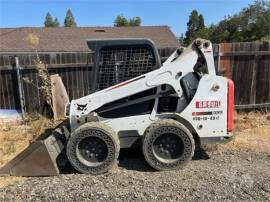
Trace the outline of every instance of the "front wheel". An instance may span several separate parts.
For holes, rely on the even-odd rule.
[[[116,161],[118,157],[120,149],[120,144],[119,139],[115,132],[108,126],[102,123],[94,122],[90,122],[81,126],[77,129],[73,133],[68,141],[67,148],[67,156],[72,166],[77,170],[82,173],[87,174],[100,174],[108,171],[113,165]]]
[[[195,148],[195,143],[192,135],[188,129],[182,124],[174,120],[170,119],[164,119],[156,122],[149,126],[149,127],[145,132],[143,140],[143,153],[146,160],[150,166],[157,170],[166,170],[177,169],[182,167],[193,157]]]

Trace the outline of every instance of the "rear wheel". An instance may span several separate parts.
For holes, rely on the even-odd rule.
[[[105,172],[109,170],[113,165],[116,161],[118,157],[120,148],[120,144],[119,139],[115,132],[108,126],[102,123],[96,122],[90,122],[92,123],[87,123],[81,126],[73,133],[68,141],[67,148],[67,155],[70,162],[75,169],[82,173],[87,174],[100,174]]]
[[[192,135],[186,127],[180,123],[174,120],[168,119],[164,119],[152,124],[146,131],[144,135],[143,144],[143,153],[146,160],[150,166],[157,170],[164,170],[177,169],[182,167],[193,157],[195,148],[195,143]]]

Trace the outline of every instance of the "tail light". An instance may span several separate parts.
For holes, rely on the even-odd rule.
[[[234,105],[234,84],[232,80],[228,79],[228,84],[227,101],[227,131],[228,133],[233,131],[233,121]]]

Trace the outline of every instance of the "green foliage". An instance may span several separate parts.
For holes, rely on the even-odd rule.
[[[68,9],[68,10],[65,17],[64,22],[64,26],[67,27],[75,27],[77,26],[75,20],[75,19],[71,11],[71,9]]]
[[[182,33],[178,40],[179,40],[180,45],[183,45],[184,43],[184,37],[183,33]]]
[[[115,20],[114,22],[114,26],[118,27],[127,26],[129,25],[127,24],[129,24],[127,19],[123,16],[122,15],[118,15]]]
[[[134,17],[130,19],[129,22],[129,26],[140,26],[141,22],[141,21],[140,17]]]
[[[114,26],[118,27],[129,26],[140,26],[141,24],[141,18],[139,17],[134,17],[130,19],[126,19],[123,15],[118,15],[115,20],[114,22]]]
[[[198,18],[198,31],[205,28],[204,19],[203,15],[201,13]]]
[[[44,24],[46,28],[47,27],[53,27],[54,23],[53,24],[53,19],[50,13],[48,12],[46,15]]]
[[[229,16],[221,21],[215,25],[210,25],[212,26],[202,28],[198,30],[194,33],[193,31],[191,36],[190,33],[186,34],[186,37],[193,38],[199,38],[197,37],[210,39],[213,43],[232,42],[240,42],[262,40],[269,40],[270,36],[270,2],[265,0],[257,0],[246,8],[242,9],[242,11],[232,16]],[[190,30],[188,22],[188,32]]]
[[[60,24],[57,18],[54,19],[54,21],[52,15],[48,12],[46,15],[44,24],[46,28],[47,27],[59,27],[60,25]]]
[[[59,27],[60,26],[60,22],[59,22],[57,17],[56,19],[55,17],[54,22],[55,27]]]
[[[196,38],[197,32],[201,31],[205,27],[204,23],[204,19],[201,13],[200,16],[197,11],[198,10],[193,10],[190,15],[189,18],[189,22],[188,20],[187,27],[186,36],[184,40],[185,45],[186,44],[190,44],[189,43]]]

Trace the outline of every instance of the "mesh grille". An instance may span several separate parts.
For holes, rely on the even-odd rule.
[[[97,74],[97,90],[101,90],[116,84],[130,79],[141,75],[151,71],[155,68],[155,58],[152,51],[151,51],[150,47],[140,46],[136,46],[132,47],[110,47],[102,48],[99,55],[99,62]]]

